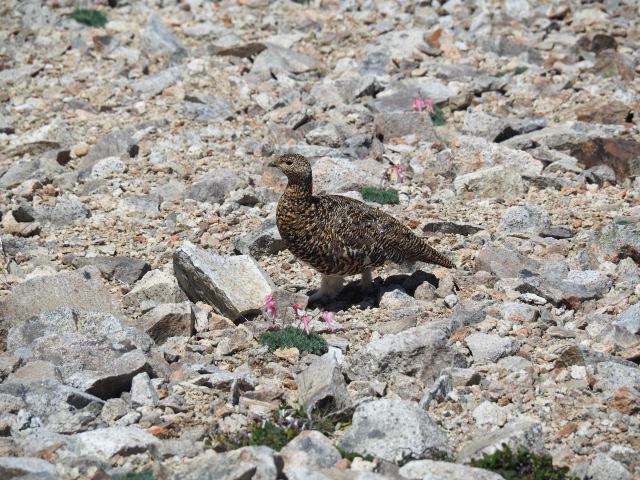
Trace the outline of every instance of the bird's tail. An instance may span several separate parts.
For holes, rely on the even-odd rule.
[[[455,263],[445,256],[433,248],[432,248],[425,240],[421,239],[420,249],[416,254],[416,260],[439,265],[449,268],[454,268],[456,267]]]

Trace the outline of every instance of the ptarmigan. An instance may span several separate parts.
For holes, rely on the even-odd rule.
[[[324,195],[316,196],[312,194],[312,170],[307,158],[297,154],[283,154],[269,164],[281,169],[288,179],[288,184],[277,206],[277,226],[281,236],[290,251],[299,259],[309,264],[322,274],[321,288],[308,299],[310,303],[321,299],[334,297],[342,290],[344,276],[362,274],[362,288],[369,288],[372,279],[371,270],[388,262],[398,263],[422,261],[452,268],[453,262],[429,246],[425,239],[418,237],[408,228],[391,216],[378,209],[351,198],[337,195]]]

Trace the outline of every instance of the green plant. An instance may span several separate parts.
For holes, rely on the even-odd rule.
[[[360,190],[364,200],[374,202],[381,204],[399,204],[399,199],[397,190],[391,189],[386,190],[369,187],[364,187]]]
[[[146,470],[139,472],[129,472],[125,474],[116,474],[112,476],[112,480],[155,480],[152,470]]]
[[[348,451],[337,447],[338,452],[339,452],[342,457],[343,458],[352,461],[357,457],[363,458],[364,460],[369,461],[373,461],[374,457],[370,455],[362,454],[356,453],[358,452]]]
[[[271,352],[281,348],[287,348],[296,347],[301,352],[305,351],[314,354],[320,355],[326,352],[328,348],[325,340],[316,333],[312,332],[307,336],[303,330],[290,326],[277,330],[263,333],[259,338],[259,343],[268,347]]]
[[[248,445],[253,446],[265,445],[277,451],[278,451],[301,432],[292,426],[283,427],[270,421],[267,421],[260,424],[255,424],[250,428]]]
[[[527,71],[528,69],[528,67],[524,66],[518,66],[514,68],[513,73],[515,75],[519,75]]]
[[[446,122],[443,111],[439,106],[435,105],[433,109],[433,112],[430,114],[432,122],[434,126],[441,126],[445,124]]]
[[[105,13],[101,11],[92,9],[76,9],[71,13],[70,17],[78,22],[88,26],[95,27],[102,27],[106,25],[107,21],[107,17]]]
[[[475,467],[487,469],[499,474],[506,480],[576,480],[575,476],[568,474],[569,469],[566,467],[554,467],[550,455],[537,455],[524,448],[518,448],[517,452],[513,452],[507,445],[503,445],[502,449],[497,451],[490,455],[484,454],[482,459],[472,460],[471,465]]]

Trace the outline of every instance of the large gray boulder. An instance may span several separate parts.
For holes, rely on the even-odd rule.
[[[450,452],[449,442],[446,434],[417,403],[401,400],[392,400],[384,399],[366,403],[360,406],[355,410],[351,426],[339,443],[339,448],[363,455],[370,455],[391,462],[402,462],[407,460],[428,458],[440,452]]]
[[[259,313],[261,305],[266,297],[275,289],[275,285],[252,257],[244,255],[234,256],[227,256],[217,255],[198,248],[189,242],[185,242],[174,254],[174,271],[180,285],[193,302],[202,301],[211,305],[217,312],[235,321],[240,317]]]

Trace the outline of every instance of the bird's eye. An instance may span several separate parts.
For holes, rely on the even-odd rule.
[[[290,166],[290,164],[291,166],[293,162],[291,160],[287,160],[286,163],[286,164]]]

